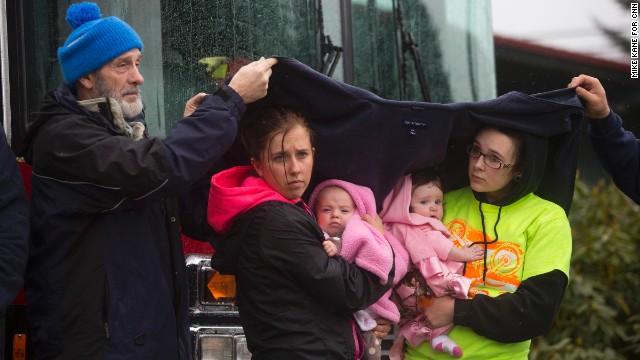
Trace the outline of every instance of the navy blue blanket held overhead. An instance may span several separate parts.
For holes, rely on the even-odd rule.
[[[564,89],[533,95],[511,92],[491,100],[475,102],[441,104],[387,100],[360,88],[348,85],[328,77],[291,58],[278,57],[279,61],[273,68],[267,97],[249,105],[243,121],[247,121],[267,106],[287,106],[303,114],[316,134],[316,153],[312,180],[305,196],[305,201],[317,184],[327,179],[336,178],[369,187],[373,190],[379,210],[384,199],[401,175],[420,169],[437,168],[448,191],[469,185],[466,148],[484,123],[520,130],[525,133],[525,143],[535,146],[525,148],[525,161],[535,162],[533,174],[519,185],[515,197],[532,191],[538,195],[559,205],[568,213],[573,196],[583,113],[583,108],[573,89]],[[185,200],[191,213],[182,220],[191,224],[187,227],[199,230],[187,234],[191,239],[209,239],[213,230],[206,223],[206,215],[209,181],[202,181],[191,189],[189,196]],[[220,162],[211,170],[212,174],[230,167],[248,164],[248,160],[238,138]]]
[[[535,157],[525,156],[526,159],[535,159],[537,172],[531,183],[524,185],[522,191],[534,190],[536,194],[560,205],[568,212],[572,199],[577,165],[580,131],[583,118],[583,108],[573,89],[564,89],[534,95],[512,92],[488,101],[442,104],[386,100],[365,90],[336,81],[293,59],[280,57],[278,64],[274,66],[267,98],[249,106],[246,119],[265,106],[288,106],[301,113],[307,118],[316,135],[316,154],[313,177],[309,191],[318,183],[329,178],[337,178],[370,187],[373,191],[379,206],[398,178],[405,173],[424,168],[439,168],[449,190],[468,185],[466,148],[483,123],[502,126],[519,130],[536,139]],[[223,168],[247,163],[238,139],[225,158]]]

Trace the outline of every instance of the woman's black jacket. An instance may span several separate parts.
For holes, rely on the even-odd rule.
[[[328,257],[322,247],[323,235],[315,220],[303,207],[279,201],[268,201],[257,206],[237,217],[230,231],[225,233],[222,252],[227,262],[228,269],[235,273],[237,285],[237,302],[243,327],[254,359],[354,359],[355,350],[350,313],[367,307],[381,297],[389,288],[393,280],[393,268],[390,274],[388,284],[381,284],[378,277],[349,263],[342,257]]]

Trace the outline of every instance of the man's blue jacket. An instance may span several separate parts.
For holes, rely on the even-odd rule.
[[[106,101],[95,101],[95,110],[80,105],[69,86],[64,84],[47,94],[41,109],[35,114],[24,141],[26,162],[33,166],[31,206],[31,237],[29,261],[25,278],[30,333],[36,359],[188,359],[192,357],[188,321],[186,270],[180,234],[180,215],[176,199],[208,170],[231,145],[237,129],[237,121],[246,109],[239,95],[229,88],[222,89],[226,96],[206,96],[194,113],[175,124],[166,139],[130,137],[123,120]]]
[[[622,118],[611,110],[610,113],[605,119],[590,119],[590,123],[588,132],[592,145],[593,149],[600,160],[603,166],[619,189],[636,203],[640,205],[640,140],[633,133],[625,130],[622,126]]]

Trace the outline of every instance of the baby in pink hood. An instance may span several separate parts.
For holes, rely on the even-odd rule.
[[[340,180],[328,180],[319,184],[314,190],[310,198],[309,206],[315,214],[320,228],[324,231],[326,240],[323,244],[325,250],[329,256],[340,255],[350,262],[378,276],[382,284],[388,282],[388,275],[394,265],[394,258],[393,243],[397,248],[395,266],[395,281],[403,278],[410,264],[408,256],[397,240],[393,239],[388,239],[371,225],[361,219],[366,214],[377,216],[375,199],[373,193],[369,188]],[[400,315],[396,306],[390,299],[391,289],[383,297],[366,309],[353,314],[363,332],[365,344],[365,358],[369,360],[380,359],[380,344],[373,333],[376,323],[376,318],[381,317],[395,323],[399,321]]]
[[[477,245],[461,248],[454,246],[449,233],[441,221],[443,214],[443,193],[439,178],[433,174],[424,174],[419,175],[407,175],[400,179],[383,203],[383,209],[380,215],[385,225],[385,229],[393,234],[404,246],[410,256],[414,267],[394,290],[393,297],[400,310],[401,317],[398,334],[389,354],[392,360],[402,358],[404,340],[414,347],[425,341],[430,341],[433,350],[446,352],[455,357],[462,357],[462,349],[447,335],[452,325],[431,329],[426,322],[421,308],[428,306],[433,297],[450,296],[463,299],[468,297],[471,280],[462,275],[463,263],[483,258],[483,249]]]

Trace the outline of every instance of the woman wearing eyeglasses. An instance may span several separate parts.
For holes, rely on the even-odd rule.
[[[470,299],[437,298],[425,310],[427,324],[433,329],[453,323],[453,328],[449,335],[465,352],[465,359],[527,359],[531,339],[549,331],[567,285],[572,242],[569,221],[561,207],[534,194],[544,172],[546,161],[547,141],[524,133],[493,127],[483,127],[467,150],[469,186],[446,194],[444,223],[459,246],[475,243],[483,248],[484,258],[466,264],[464,275],[471,279],[476,295]],[[432,350],[427,342],[415,348],[406,346],[405,359],[442,359],[450,355]]]

